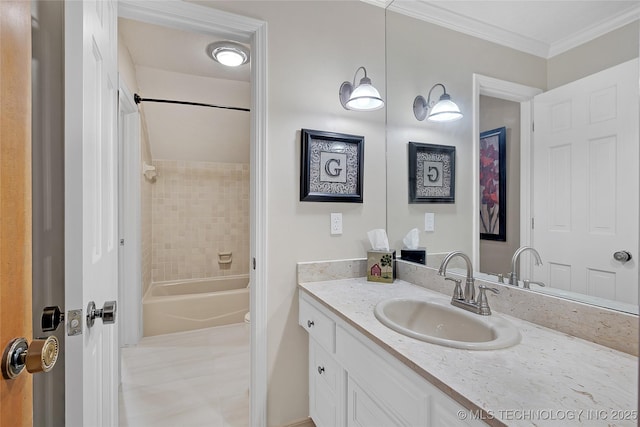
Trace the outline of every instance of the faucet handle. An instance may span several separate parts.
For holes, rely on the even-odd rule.
[[[488,290],[498,295],[500,292],[497,288],[493,288],[483,285],[479,285],[479,294],[477,302],[478,306],[478,314],[483,315],[490,315],[491,313],[486,294],[487,289]]]
[[[505,283],[504,280],[504,274],[500,273],[494,273],[490,272],[492,273],[487,273],[494,276],[497,276],[498,280],[498,283]]]
[[[464,299],[464,298],[461,286],[461,280],[448,277],[445,277],[445,280],[447,280],[451,281],[455,283],[454,292],[452,299],[456,299],[460,300]]]
[[[500,294],[500,290],[496,288],[489,287],[485,285],[479,285],[478,287],[480,290],[482,292],[486,290],[488,290],[496,294]]]

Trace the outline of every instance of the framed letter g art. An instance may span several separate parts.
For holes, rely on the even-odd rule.
[[[335,202],[363,203],[363,198],[362,188],[363,170],[364,137],[337,133],[302,129],[301,134],[302,149],[301,162],[300,201]]]
[[[409,142],[409,203],[455,203],[455,146],[448,146]]]

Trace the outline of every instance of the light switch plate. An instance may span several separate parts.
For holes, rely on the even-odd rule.
[[[435,231],[435,215],[436,214],[427,212],[426,214],[425,212],[425,226],[424,230],[427,231],[431,231],[431,232]]]
[[[342,213],[331,213],[330,216],[330,229],[331,235],[341,235],[343,232],[342,217]]]

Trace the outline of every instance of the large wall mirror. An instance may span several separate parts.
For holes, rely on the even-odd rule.
[[[393,0],[386,10],[387,84],[387,228],[390,244],[400,253],[403,238],[412,228],[420,229],[420,245],[427,248],[427,265],[436,267],[448,251],[461,250],[473,257],[475,274],[485,280],[508,282],[514,253],[523,246],[533,246],[541,256],[542,266],[536,265],[534,252],[527,249],[519,258],[519,286],[527,279],[532,290],[634,313],[638,313],[639,205],[640,182],[638,70],[640,6],[635,2],[580,1],[544,2],[458,2]],[[455,147],[455,203],[409,203],[409,142]],[[487,216],[486,192],[479,181],[481,158],[481,132],[505,127],[506,132],[504,221],[506,226],[505,238],[480,239],[481,223]],[[416,120],[412,106],[416,95],[425,96],[434,85],[441,84],[465,116],[460,120],[442,123]],[[434,214],[434,231],[424,231],[426,214]],[[437,99],[442,93],[439,86],[431,97]],[[627,251],[632,260],[623,261]]]

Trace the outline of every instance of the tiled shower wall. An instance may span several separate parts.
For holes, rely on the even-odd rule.
[[[151,264],[152,282],[242,274],[247,274],[249,269],[249,164],[240,164],[154,160],[158,176],[152,187],[152,245]],[[219,258],[219,253],[232,252],[231,264],[220,263],[227,257]]]

